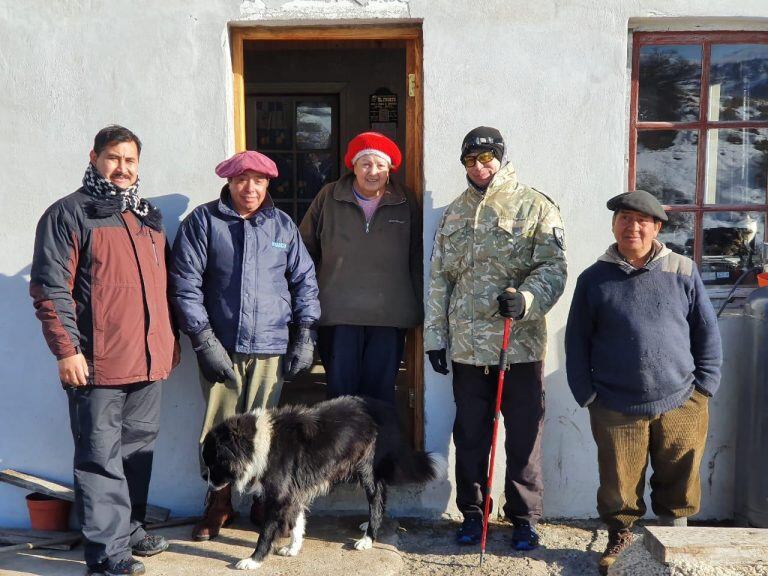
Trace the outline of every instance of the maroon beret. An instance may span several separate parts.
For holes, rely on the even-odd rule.
[[[269,178],[276,178],[278,175],[278,170],[275,162],[266,156],[256,151],[243,151],[220,163],[216,167],[215,171],[218,176],[224,178],[232,178],[238,176],[248,169],[263,174]]]

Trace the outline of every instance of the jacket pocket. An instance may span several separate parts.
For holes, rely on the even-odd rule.
[[[468,219],[459,219],[445,223],[440,231],[442,243],[442,269],[446,272],[457,271],[466,267],[471,249],[471,238],[472,234]]]

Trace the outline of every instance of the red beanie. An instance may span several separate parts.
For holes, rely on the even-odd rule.
[[[368,154],[374,154],[387,160],[391,166],[391,169],[394,173],[400,167],[402,160],[402,156],[400,151],[395,142],[382,134],[375,132],[365,132],[356,136],[349,142],[344,159],[348,169],[352,170],[355,161],[361,156]]]

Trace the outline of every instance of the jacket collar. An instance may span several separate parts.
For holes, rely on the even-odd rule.
[[[218,211],[224,215],[240,219],[244,219],[232,206],[229,188],[229,184],[225,184],[221,190],[218,205]],[[267,192],[263,202],[254,215],[247,219],[250,220],[263,213],[267,216],[271,216],[274,211],[274,203],[269,192]]]
[[[654,246],[652,254],[647,262],[640,268],[633,267],[620,253],[617,247],[617,243],[612,244],[597,260],[617,265],[623,271],[628,274],[644,269],[649,270],[657,266],[660,259],[670,254],[672,251],[663,244],[657,240],[654,240]]]
[[[467,175],[466,178],[470,189],[481,196],[485,195],[489,195],[503,187],[512,190],[516,189],[518,184],[518,180],[515,169],[511,163],[507,161],[494,176],[485,190],[478,188]]]
[[[355,173],[347,173],[338,180],[333,190],[333,198],[336,200],[357,203],[352,186],[355,180]],[[402,204],[405,200],[405,195],[401,188],[390,180],[380,201],[379,206],[387,205]]]

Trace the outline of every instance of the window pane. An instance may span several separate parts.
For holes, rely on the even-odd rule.
[[[701,71],[702,66],[701,45],[654,45],[640,47],[639,92],[638,121],[698,121],[699,114]]]
[[[729,45],[713,45],[711,50],[710,93],[710,107],[709,116],[711,121],[746,120],[768,120],[768,44],[731,44]]]
[[[715,129],[709,131],[705,202],[709,204],[762,204],[766,202],[766,193],[768,169],[768,129],[748,129]]]
[[[333,158],[330,153],[324,153],[310,152],[310,153],[298,155],[298,179],[297,183],[298,197],[303,198],[312,199],[324,184],[334,179]]]
[[[682,131],[662,130],[664,131],[639,131],[636,161],[636,188],[645,190],[653,194],[665,205],[691,204],[695,203],[695,195],[698,131]]]
[[[273,153],[268,156],[275,161],[278,169],[278,177],[270,181],[269,188],[269,192],[273,199],[293,199],[293,158],[291,154],[279,154]]]
[[[659,241],[663,242],[668,248],[675,252],[692,258],[694,247],[694,224],[695,226],[694,214],[689,212],[668,212],[669,220],[664,223],[658,237]]]
[[[291,112],[290,102],[261,100],[256,104],[257,114],[257,148],[268,150],[273,149],[288,150],[292,149]]]
[[[703,217],[703,254],[701,268],[702,276],[706,284],[731,284],[747,269],[761,264],[761,248],[764,236],[765,214],[753,212],[719,212],[715,213],[705,213]]]
[[[294,203],[291,201],[275,201],[275,207],[287,213],[295,222],[295,212]]]
[[[296,137],[298,149],[325,149],[330,148],[331,144],[332,126],[332,109],[330,105],[323,103],[299,103],[297,106],[297,130]]]
[[[296,224],[300,224],[309,208],[312,202],[307,201],[303,201],[299,200],[297,204],[297,215]]]

